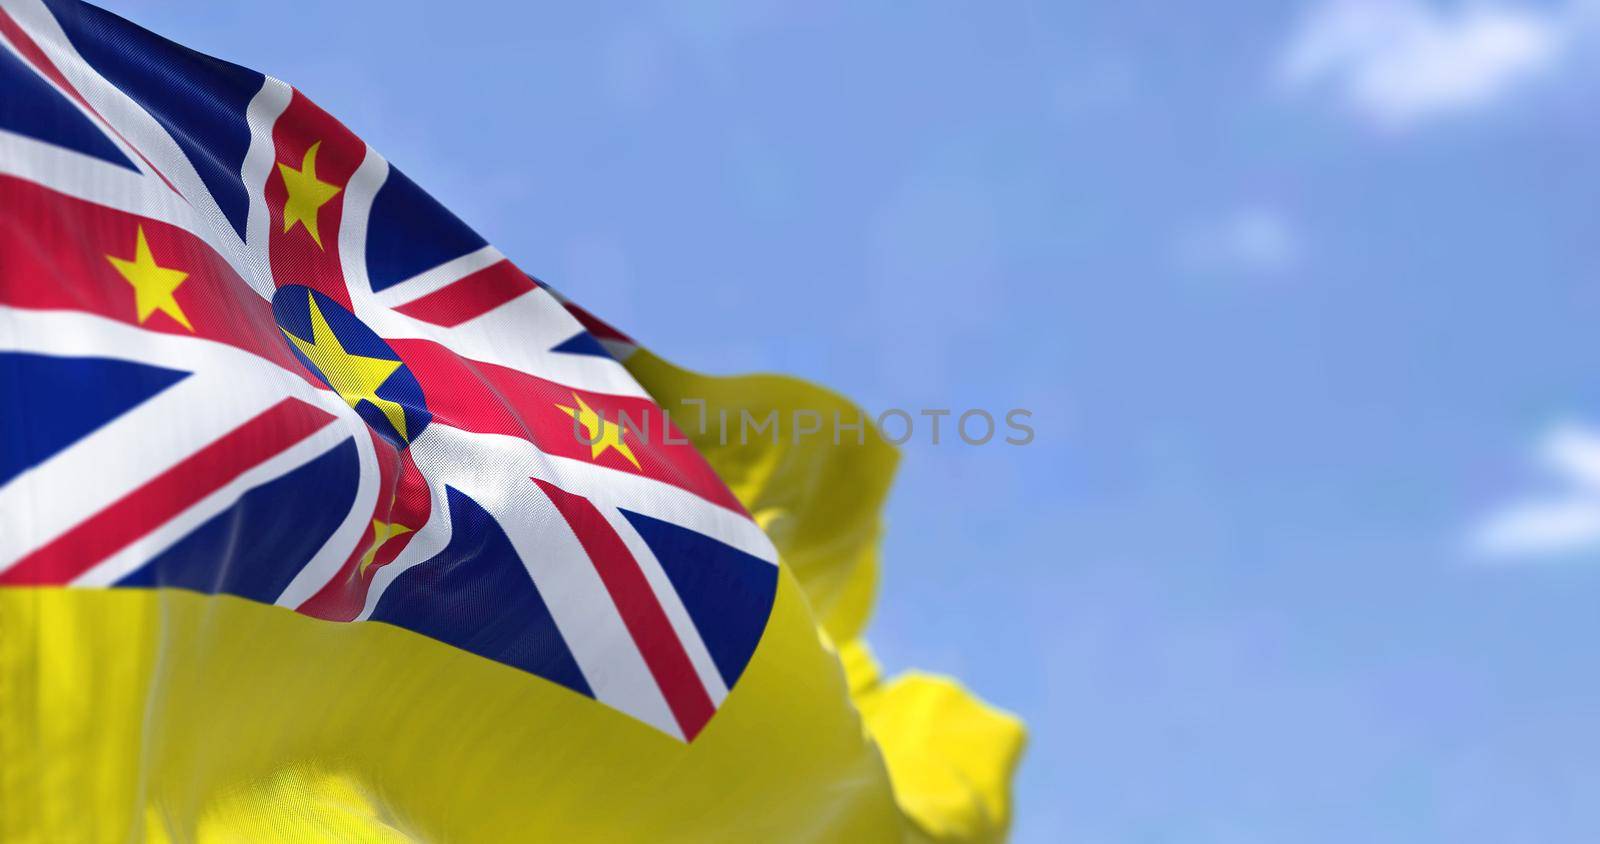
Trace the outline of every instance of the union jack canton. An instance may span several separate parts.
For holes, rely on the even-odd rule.
[[[777,584],[776,552],[727,487],[674,428],[643,437],[614,419],[669,421],[611,353],[631,342],[533,280],[301,92],[271,77],[188,50],[77,0],[0,0],[0,386],[7,428],[0,451],[0,584],[104,588],[178,588],[275,604],[327,622],[385,622],[563,685],[687,742],[697,737],[741,675],[765,629]]]

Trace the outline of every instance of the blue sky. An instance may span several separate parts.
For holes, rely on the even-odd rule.
[[[631,4],[281,2],[262,6],[107,0],[105,5],[184,43],[276,75],[306,90],[518,262],[673,359],[709,371],[784,370],[836,387],[869,407],[1031,408],[1038,438],[1028,447],[911,444],[890,508],[883,589],[872,636],[888,666],[946,670],[1029,721],[1034,739],[1017,787],[1019,842],[1563,842],[1600,838],[1600,428],[1596,335],[1600,168],[1600,10],[1580,0],[1543,3],[1315,2],[893,4],[709,0]]]

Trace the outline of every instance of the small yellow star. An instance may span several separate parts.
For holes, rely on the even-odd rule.
[[[135,290],[137,319],[143,325],[154,312],[161,311],[193,333],[193,327],[174,297],[175,290],[184,282],[188,274],[179,270],[159,266],[154,259],[141,224],[137,229],[135,255],[132,260],[106,255],[107,259]]]
[[[278,167],[288,192],[283,211],[283,232],[288,233],[295,223],[300,223],[308,232],[319,249],[323,248],[318,227],[318,213],[321,207],[341,191],[341,187],[317,179],[316,160],[321,141],[317,141],[309,147],[298,170],[279,161]]]
[[[635,467],[640,469],[640,465],[624,438],[624,431],[620,425],[608,423],[604,418],[589,406],[574,392],[573,397],[578,405],[578,409],[563,405],[556,406],[582,425],[587,434],[585,439],[590,443],[592,460],[597,458],[608,449],[615,449]]]
[[[398,402],[378,397],[377,391],[400,366],[402,361],[356,355],[346,351],[326,321],[314,297],[308,289],[309,311],[313,336],[309,342],[283,329],[285,335],[317,369],[331,388],[354,409],[362,401],[367,401],[382,412],[402,439],[408,439],[405,410]]]
[[[372,523],[373,537],[370,545],[358,567],[358,576],[364,576],[367,570],[373,563],[377,553],[383,545],[396,536],[411,532],[411,528],[398,523],[392,523],[374,519]]]

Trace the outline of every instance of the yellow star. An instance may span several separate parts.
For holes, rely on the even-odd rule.
[[[620,425],[609,423],[588,405],[574,392],[573,397],[578,405],[578,409],[563,405],[556,406],[582,425],[587,434],[585,439],[590,443],[592,460],[597,458],[608,449],[615,449],[635,467],[640,469],[640,464],[627,444],[624,440],[624,432]]]
[[[281,162],[277,164],[287,190],[287,195],[283,212],[283,232],[287,233],[296,222],[302,224],[318,247],[322,248],[318,226],[318,213],[321,207],[342,190],[338,186],[319,180],[316,173],[316,158],[321,142],[317,141],[309,147],[298,171]]]
[[[358,568],[358,576],[364,576],[367,570],[372,564],[377,553],[384,544],[395,537],[409,532],[413,529],[398,523],[390,523],[375,519],[372,523],[373,533],[372,541]]]
[[[365,400],[380,410],[391,423],[402,439],[408,439],[404,408],[397,402],[379,397],[376,392],[401,365],[400,361],[352,354],[345,350],[323,316],[314,297],[307,291],[313,338],[309,342],[283,329],[286,336],[317,369],[331,388],[353,408]]]
[[[135,290],[137,317],[140,324],[145,323],[152,314],[158,310],[166,314],[190,331],[194,330],[188,319],[174,297],[175,290],[184,282],[188,274],[179,270],[159,266],[154,259],[141,224],[137,229],[135,255],[132,260],[106,255],[107,259]]]

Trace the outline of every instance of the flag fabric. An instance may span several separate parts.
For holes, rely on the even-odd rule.
[[[0,840],[990,840],[1004,835],[1021,726],[944,680],[917,675],[883,683],[861,637],[874,591],[879,513],[895,454],[866,423],[853,444],[726,443],[668,410],[690,399],[713,414],[812,408],[861,415],[837,395],[785,378],[710,379],[671,366],[523,271],[306,96],[282,81],[181,47],[77,0],[0,0],[0,683]]]

